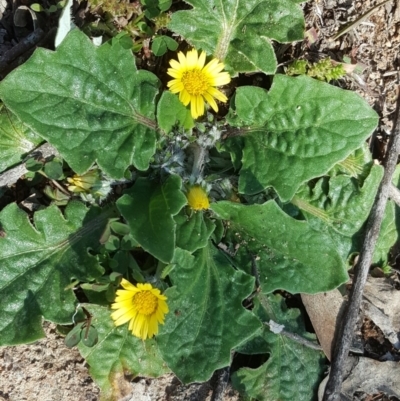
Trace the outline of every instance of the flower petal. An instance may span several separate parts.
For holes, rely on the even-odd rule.
[[[155,315],[154,315],[150,317],[148,321],[148,337],[150,338],[157,334],[158,332],[158,324],[157,319]]]
[[[225,72],[223,72],[218,74],[213,78],[213,82],[212,85],[215,86],[222,86],[228,84],[231,80],[229,73]]]
[[[182,69],[186,69],[187,67],[187,60],[185,56],[182,52],[179,52],[178,55],[179,62],[180,64],[180,68]]]
[[[202,69],[204,66],[206,58],[206,54],[205,51],[202,51],[198,59],[197,66],[200,69]]]
[[[224,64],[218,61],[220,60],[217,59],[212,59],[203,69],[204,72],[211,75],[214,75],[218,73],[224,69]]]
[[[188,70],[192,69],[197,68],[198,60],[198,54],[197,50],[194,49],[188,52],[186,57],[187,59],[187,68]]]
[[[121,286],[125,289],[131,291],[137,291],[137,287],[132,284],[128,281],[126,279],[122,278],[121,282]]]
[[[225,102],[227,101],[227,97],[221,92],[217,89],[213,87],[211,87],[208,89],[208,93],[212,96],[218,100],[222,101],[220,102]]]
[[[189,94],[185,89],[183,89],[180,94],[179,97],[180,101],[186,106],[191,102],[192,98]]]
[[[183,68],[182,67],[181,63],[180,63],[174,59],[171,59],[169,62],[169,63],[172,68],[171,68],[168,70],[173,69],[177,71],[179,71]]]
[[[182,74],[181,72],[176,70],[176,69],[169,68],[166,73],[174,78],[181,78]]]
[[[218,112],[218,106],[214,99],[209,93],[206,93],[203,95],[207,102],[212,108],[215,112]]]

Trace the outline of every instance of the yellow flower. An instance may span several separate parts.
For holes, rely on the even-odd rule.
[[[191,108],[191,114],[194,119],[204,114],[206,101],[217,113],[218,107],[214,98],[223,102],[227,102],[227,97],[214,87],[228,84],[231,79],[229,73],[223,72],[224,64],[217,59],[213,59],[205,66],[206,53],[202,51],[199,57],[197,50],[194,49],[187,52],[186,56],[181,52],[178,53],[179,62],[175,60],[170,60],[170,67],[166,73],[174,78],[167,85],[172,93],[179,93],[179,99],[186,107],[190,102]]]
[[[153,288],[151,284],[147,283],[143,284],[139,283],[135,286],[123,278],[121,284],[124,290],[117,290],[115,302],[111,305],[111,309],[115,309],[111,316],[116,326],[119,326],[129,321],[129,328],[135,336],[145,340],[152,337],[158,333],[158,324],[164,324],[164,316],[169,310],[166,302],[167,297],[161,294],[159,289]]]
[[[196,210],[201,210],[208,209],[209,207],[209,200],[206,192],[201,186],[197,185],[196,185],[192,187],[191,187],[188,192],[186,196],[187,196],[189,206],[193,209]]]
[[[88,192],[92,189],[92,187],[101,182],[100,174],[98,169],[92,169],[82,175],[75,174],[72,178],[68,177],[67,180],[72,185],[68,185],[68,190],[75,193]]]

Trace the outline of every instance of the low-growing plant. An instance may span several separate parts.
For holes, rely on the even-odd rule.
[[[96,48],[78,28],[71,31],[55,52],[41,49],[0,83],[0,97],[4,104],[0,112],[1,135],[0,166],[2,172],[17,163],[44,140],[56,148],[63,160],[62,174],[49,176],[48,203],[31,215],[12,202],[0,212],[0,345],[30,343],[43,337],[42,319],[57,323],[64,332],[70,330],[66,340],[68,346],[78,346],[105,400],[118,400],[124,374],[156,377],[171,371],[184,383],[207,381],[216,370],[230,366],[233,353],[264,355],[258,368],[242,367],[232,373],[232,384],[247,397],[262,400],[312,400],[324,368],[323,354],[271,329],[272,322],[313,342],[316,336],[306,331],[300,310],[287,308],[283,294],[327,292],[348,281],[348,260],[358,253],[365,223],[383,173],[381,167],[374,164],[365,142],[377,126],[378,115],[356,94],[306,76],[293,77],[276,73],[277,62],[271,40],[286,43],[304,39],[304,22],[299,0],[241,0],[229,1],[186,0],[194,8],[173,12],[168,28],[191,46],[189,50],[172,55],[161,76],[136,68],[134,55],[117,37]],[[397,238],[393,204],[389,204],[373,263],[386,267],[388,250]],[[242,74],[258,72],[271,76],[270,88],[240,85]],[[64,196],[54,192],[59,185]]]

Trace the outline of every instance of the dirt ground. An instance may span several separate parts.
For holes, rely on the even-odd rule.
[[[91,378],[84,360],[76,349],[70,349],[65,346],[63,337],[59,335],[54,324],[45,323],[46,338],[33,344],[27,345],[0,348],[0,401],[100,401],[100,391]],[[183,386],[174,375],[169,374],[157,379],[151,379],[138,377],[133,380],[131,394],[120,401],[211,401],[213,386],[210,382]],[[222,401],[238,401],[238,394],[228,386]]]
[[[345,56],[349,57],[352,64],[358,64],[363,72],[352,72],[338,82],[342,88],[356,91],[368,101],[381,116],[380,125],[371,141],[374,157],[381,158],[392,128],[399,81],[400,11],[400,0],[388,1],[360,23],[356,24],[349,32],[334,40],[333,36],[346,24],[357,19],[383,1],[377,0],[354,1],[350,0],[313,0],[303,4],[306,20],[306,32],[314,39],[291,45],[276,45],[278,60],[284,65],[288,59],[301,58],[313,61],[329,56],[340,63]],[[45,324],[47,338],[27,346],[9,347],[0,348],[0,401],[100,401],[99,390],[88,374],[88,368],[78,351],[68,349],[52,324]],[[123,401],[211,401],[212,384],[208,383],[182,387],[172,374],[157,380],[137,378],[132,382],[132,395]],[[2,25],[1,14],[7,15],[11,8],[11,1],[0,0],[0,58],[18,42],[6,35],[8,27]],[[238,401],[238,394],[229,388],[222,401]]]

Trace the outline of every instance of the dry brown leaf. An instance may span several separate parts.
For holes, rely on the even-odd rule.
[[[327,358],[331,361],[331,349],[335,331],[336,323],[340,317],[344,307],[344,302],[343,297],[337,289],[329,292],[311,295],[307,294],[301,294],[302,299],[319,341]]]

